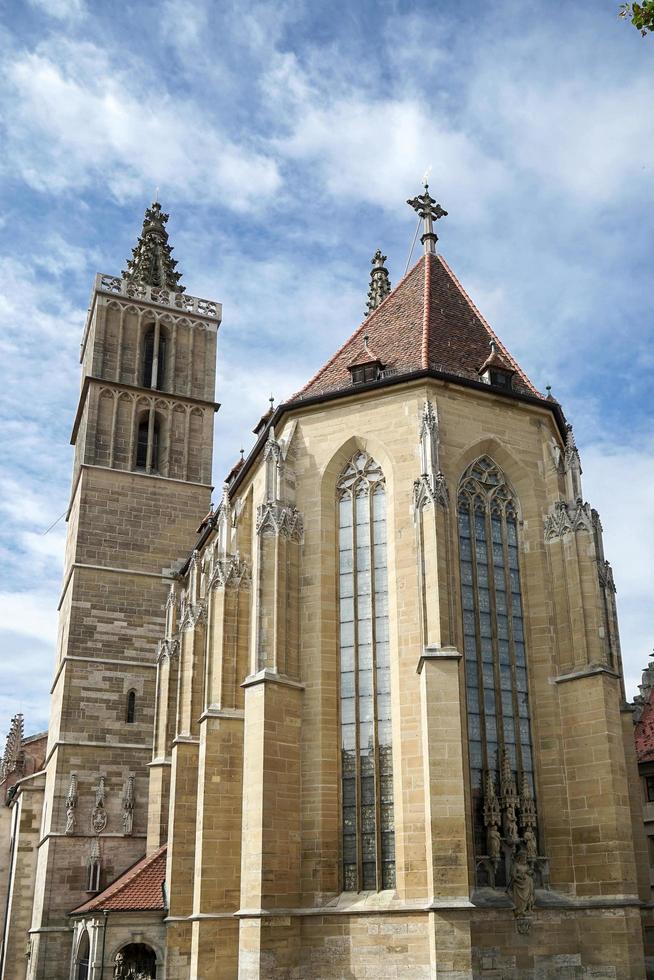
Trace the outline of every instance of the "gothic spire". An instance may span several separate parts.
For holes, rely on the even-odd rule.
[[[433,229],[433,222],[449,214],[429,195],[429,184],[425,181],[423,194],[407,201],[423,220],[424,230],[421,240],[424,246],[425,254],[435,254],[435,244],[438,238]]]
[[[388,256],[383,255],[380,249],[377,249],[371,263],[373,267],[371,271],[370,278],[371,278],[365,315],[367,316],[380,305],[383,300],[391,293],[391,285],[389,276],[384,264]]]
[[[145,212],[142,230],[136,245],[132,251],[133,257],[127,261],[127,268],[122,273],[122,277],[138,284],[163,288],[176,292],[184,292],[185,287],[180,285],[181,273],[174,271],[178,262],[171,257],[173,249],[168,243],[168,234],[165,227],[170,215],[161,211],[161,205],[155,200]]]

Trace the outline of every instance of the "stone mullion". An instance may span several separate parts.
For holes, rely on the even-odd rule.
[[[509,652],[509,661],[511,672],[511,701],[513,708],[514,733],[516,749],[516,765],[518,773],[524,774],[524,770],[517,684],[517,670],[513,621],[513,603],[508,548],[508,533],[506,508],[503,508],[501,515],[501,529],[507,616],[507,625]],[[523,645],[525,649],[525,669],[527,673],[527,688],[528,720],[530,724],[530,707],[526,645],[523,639]],[[517,523],[516,519],[516,537],[518,556],[518,580],[521,584],[519,545]],[[520,589],[521,614],[524,636],[524,620],[522,608],[522,590]]]
[[[137,387],[141,387],[141,365],[143,342],[143,334],[142,323],[144,315],[146,311],[142,310],[138,310],[136,327],[137,335],[137,339],[135,361],[133,377],[132,383]]]
[[[184,446],[183,467],[184,479],[188,480],[189,460],[189,453],[190,423],[191,411],[189,406],[185,406],[185,421]]]
[[[121,377],[123,357],[123,348],[124,322],[126,310],[124,306],[120,306],[119,320],[118,343],[116,358],[115,380],[120,383]]]
[[[113,397],[112,406],[109,454],[109,467],[113,467],[114,463],[115,435],[117,416],[119,401],[119,394],[115,389],[112,392]]]
[[[189,353],[187,379],[187,393],[190,397],[193,392],[193,363],[195,340],[195,330],[191,327],[189,327],[189,331],[190,335],[189,340]]]
[[[372,679],[374,770],[375,812],[375,846],[376,868],[376,885],[378,892],[383,886],[383,869],[381,839],[381,798],[377,700],[377,660],[376,637],[376,581],[375,568],[373,506],[373,488],[369,488],[368,497],[370,568],[371,624]],[[386,504],[384,497],[384,509]]]
[[[496,728],[496,739],[500,756],[498,763],[501,770],[501,758],[506,752],[503,709],[501,693],[501,678],[499,660],[499,643],[494,554],[490,500],[486,496],[484,511],[484,521],[486,541],[490,623],[491,627],[492,664],[494,683],[494,693]],[[506,568],[502,572],[506,577]],[[476,600],[479,604],[479,594]]]
[[[178,320],[173,318],[171,330],[171,343],[170,366],[170,376],[171,382],[169,386],[170,391],[176,391],[175,375],[176,355],[177,340]]]
[[[480,726],[480,738],[482,746],[482,789],[484,780],[484,773],[492,768],[489,763],[486,730],[483,665],[480,625],[480,611],[478,597],[478,581],[475,512],[474,501],[466,495],[465,499],[468,510],[472,569],[475,630],[476,660],[478,685]]]
[[[356,487],[352,487],[352,564],[353,586],[353,639],[354,661],[354,692],[355,714],[355,817],[356,839],[357,891],[363,889],[362,822],[361,762],[360,745],[360,702],[359,679],[358,602],[358,573],[357,550],[358,544],[357,511],[356,504],[357,500]]]
[[[158,389],[158,374],[159,358],[160,336],[160,320],[159,315],[155,314],[153,349],[153,357],[150,383],[150,387],[154,389]]]
[[[152,460],[154,447],[153,444],[155,417],[155,411],[153,403],[151,399],[148,414],[148,437],[146,463],[146,473],[150,474],[152,471]]]

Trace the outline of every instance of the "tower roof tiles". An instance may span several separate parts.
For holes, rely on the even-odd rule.
[[[398,285],[365,320],[333,356],[295,396],[293,400],[314,397],[351,386],[351,376],[348,367],[355,363],[362,349],[364,335],[368,335],[368,342],[385,369],[400,374],[429,369],[472,380],[478,381],[480,368],[488,362],[492,341],[495,345],[498,357],[509,370],[515,371],[513,386],[515,391],[537,397],[542,397],[476,307],[441,255],[424,254]]]

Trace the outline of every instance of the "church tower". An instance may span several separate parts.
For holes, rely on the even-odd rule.
[[[168,239],[166,215],[157,201],[146,211],[142,231],[123,276],[97,275],[81,345],[81,390],[71,441],[75,448],[51,715],[46,761],[46,788],[39,848],[27,976],[36,980],[69,976],[71,928],[67,915],[143,855],[146,844],[148,776],[152,757],[157,643],[164,629],[166,596],[179,566],[193,545],[198,525],[210,508],[216,344],[221,304],[185,294]],[[155,762],[152,783],[166,793],[166,766]]]

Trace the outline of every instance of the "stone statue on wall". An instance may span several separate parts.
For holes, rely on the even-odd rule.
[[[526,850],[526,854],[529,861],[534,861],[538,855],[538,850],[536,837],[533,830],[531,828],[527,828],[523,834],[523,839]]]
[[[492,825],[487,828],[487,849],[488,857],[494,862],[498,862],[501,856],[501,836],[498,829],[495,825]]]
[[[517,919],[528,917],[533,913],[535,895],[533,873],[527,857],[527,853],[524,848],[519,848],[514,858],[507,890],[510,894],[515,906],[514,912]]]
[[[66,815],[65,835],[70,835],[74,834],[76,821],[76,809],[78,801],[77,782],[77,777],[76,773],[71,773],[71,778],[67,796],[65,801]]]

